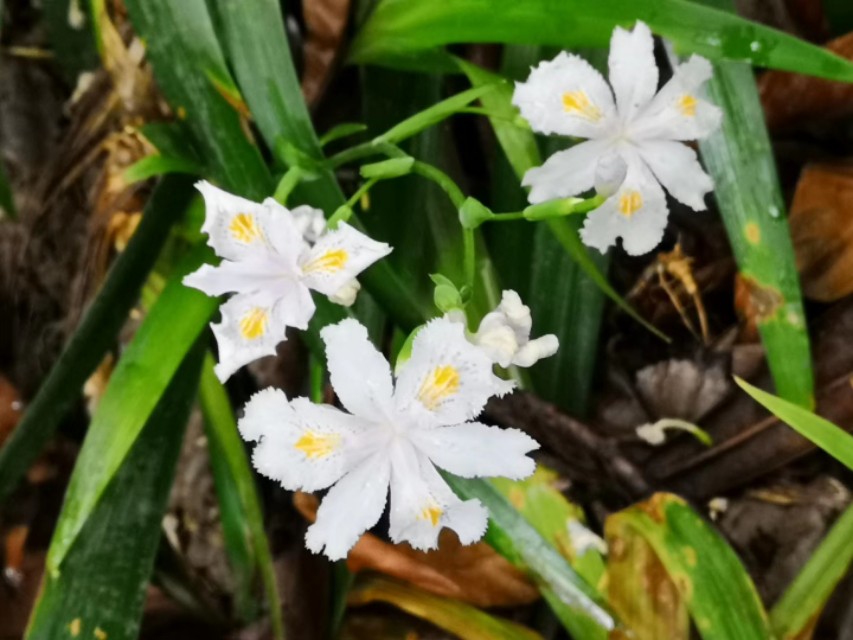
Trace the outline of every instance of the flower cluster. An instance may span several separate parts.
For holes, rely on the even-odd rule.
[[[632,32],[617,27],[612,35],[609,63],[610,86],[590,64],[578,56],[563,53],[533,69],[527,81],[516,85],[513,101],[535,131],[588,139],[550,157],[542,166],[528,171],[522,183],[530,187],[529,200],[533,203],[573,196],[594,188],[608,199],[588,216],[581,233],[585,243],[603,252],[621,236],[625,250],[634,256],[648,252],[661,241],[669,213],[662,185],[675,199],[695,210],[705,210],[704,197],[713,187],[712,179],[701,169],[695,151],[682,142],[706,137],[718,127],[722,112],[699,95],[700,88],[711,76],[710,62],[695,55],[675,69],[672,78],[656,93],[659,74],[654,58],[652,33],[644,23],[638,21]]]
[[[206,182],[197,185],[205,200],[206,216],[202,231],[208,234],[209,244],[223,260],[218,267],[205,265],[185,278],[184,283],[213,296],[235,293],[221,308],[222,321],[212,327],[219,347],[218,377],[224,381],[242,366],[265,355],[275,354],[276,345],[285,339],[286,326],[305,330],[315,310],[311,289],[326,295],[334,302],[345,305],[353,304],[359,288],[356,276],[373,263],[390,253],[391,248],[386,244],[375,241],[343,222],[333,231],[326,231],[322,211],[304,206],[290,211],[271,198],[259,204],[225,192]]]

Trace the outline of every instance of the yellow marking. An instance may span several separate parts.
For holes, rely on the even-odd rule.
[[[341,436],[337,434],[319,434],[309,431],[301,436],[294,446],[298,450],[305,454],[306,458],[311,459],[323,458],[331,454],[340,444]]]
[[[75,618],[68,626],[69,631],[72,637],[76,637],[80,634],[82,622],[80,618]]]
[[[443,513],[442,509],[433,503],[432,505],[423,508],[418,517],[421,520],[428,520],[434,527],[437,526]]]
[[[229,231],[236,240],[248,244],[262,237],[261,231],[253,215],[248,213],[238,213],[232,220],[229,226]]]
[[[267,311],[262,308],[256,307],[251,309],[240,319],[239,328],[241,335],[248,340],[254,340],[263,336],[267,330],[269,315]]]
[[[620,196],[619,203],[619,212],[623,215],[629,218],[642,208],[643,204],[642,194],[635,190],[625,192]]]
[[[682,114],[687,117],[692,117],[696,115],[697,99],[693,96],[689,94],[685,94],[678,99],[677,103],[677,107]]]
[[[95,629],[93,633],[94,637],[98,640],[107,640],[108,634],[104,631],[98,627],[98,628]]]
[[[422,384],[418,393],[418,398],[425,407],[431,410],[435,410],[440,403],[449,397],[457,393],[459,388],[460,378],[458,371],[452,366],[448,365],[436,367],[426,378]]]
[[[745,225],[744,229],[746,238],[750,244],[756,245],[760,243],[761,238],[761,234],[759,226],[755,222],[750,222]]]
[[[563,107],[566,112],[583,118],[595,122],[599,121],[602,117],[602,112],[589,98],[585,91],[580,90],[570,92],[566,92],[562,96]]]
[[[177,115],[180,120],[186,120],[187,116],[187,111],[185,107],[181,106],[179,106],[177,110]]]
[[[348,252],[343,249],[330,250],[307,263],[303,268],[303,273],[319,272],[332,273],[336,273],[344,268],[349,258]]]

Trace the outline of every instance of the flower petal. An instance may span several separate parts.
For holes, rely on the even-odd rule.
[[[631,137],[637,141],[650,139],[695,140],[704,138],[717,129],[722,117],[721,109],[701,98],[700,88],[712,75],[712,65],[705,59],[694,54],[689,60],[676,68],[672,77],[646,108],[639,113],[630,128]]]
[[[568,149],[556,152],[548,158],[542,166],[528,170],[523,177],[522,185],[531,187],[528,197],[529,202],[535,204],[555,199],[575,196],[594,187],[596,167],[599,158],[607,153],[611,143],[605,140],[592,140],[577,144]]]
[[[415,337],[411,357],[404,365],[397,380],[395,402],[398,411],[409,416],[418,424],[457,424],[477,416],[491,395],[503,395],[513,388],[513,383],[502,380],[493,374],[491,359],[480,349],[466,339],[464,326],[447,318],[439,318],[429,322]]]
[[[522,479],[532,474],[536,463],[526,454],[540,447],[533,438],[517,429],[503,429],[473,422],[452,426],[413,430],[410,437],[419,450],[429,458],[432,463],[445,470],[462,477],[506,477],[512,479]]]
[[[512,100],[535,131],[547,134],[557,134],[587,138],[598,138],[611,133],[616,123],[616,114],[611,91],[601,74],[582,58],[562,52],[550,61],[544,61],[532,70],[526,82],[517,83]]]
[[[219,189],[207,182],[203,181],[196,184],[196,188],[202,193],[205,203],[205,221],[201,230],[209,236],[208,243],[220,257],[232,260],[239,260],[273,251],[278,252],[292,270],[303,247],[304,242],[292,219],[290,212],[271,199],[262,204],[256,203]]]
[[[310,288],[327,295],[333,295],[369,266],[391,252],[391,247],[384,243],[375,241],[342,221],[337,229],[321,236],[313,247],[302,255],[299,262],[303,274],[303,281]]]
[[[706,210],[705,195],[713,189],[713,180],[703,170],[693,149],[682,143],[663,140],[647,140],[638,145],[638,151],[657,179],[673,198],[697,211]]]
[[[581,231],[581,238],[586,245],[596,248],[603,253],[621,237],[625,251],[632,255],[640,255],[652,250],[661,241],[667,223],[668,209],[663,191],[651,172],[639,158],[626,158],[628,171],[625,182],[617,193],[588,215]]]
[[[323,500],[318,510],[316,522],[308,529],[305,540],[307,548],[316,553],[324,552],[332,560],[343,559],[362,534],[378,521],[384,510],[387,499],[390,471],[388,459],[383,455],[377,454],[362,462],[345,476],[331,489]]]
[[[221,306],[221,323],[211,325],[219,348],[219,363],[215,368],[217,376],[223,381],[227,380],[236,370],[254,360],[267,355],[275,355],[277,343],[286,340],[285,331],[288,326],[304,329],[314,312],[315,307],[307,288],[292,281],[287,289],[280,289],[275,296],[265,292],[236,295]]]
[[[393,542],[407,542],[416,549],[424,550],[435,549],[438,544],[438,536],[443,526],[454,530],[463,544],[470,544],[480,539],[485,532],[488,520],[488,512],[478,500],[461,501],[452,491],[440,476],[431,462],[424,455],[417,452],[410,443],[402,441],[391,451],[391,501],[389,535]]]
[[[615,96],[620,117],[624,123],[630,122],[640,110],[648,104],[655,94],[659,77],[654,55],[654,40],[651,32],[645,23],[638,21],[631,32],[618,27],[615,28],[611,40],[609,58],[609,79]]]
[[[246,441],[258,441],[252,456],[253,464],[259,473],[280,483],[288,490],[314,491],[329,487],[372,453],[371,425],[332,406],[315,404],[304,398],[297,398],[289,403],[283,391],[269,387],[255,394],[246,405],[244,415],[237,424],[241,434]]]
[[[315,243],[323,233],[326,227],[326,221],[323,211],[307,205],[302,205],[291,210],[294,221],[305,241],[311,244]]]
[[[285,290],[292,286],[293,273],[285,270],[272,254],[266,253],[245,260],[235,261],[223,260],[219,266],[204,265],[194,272],[186,276],[183,281],[184,285],[198,289],[210,296],[218,296],[228,293],[249,293],[265,291],[274,296],[276,291]]]
[[[531,340],[521,347],[513,357],[512,364],[521,367],[531,367],[539,360],[552,356],[559,350],[559,341],[556,335],[552,334],[547,334],[536,339]]]
[[[370,341],[365,327],[355,320],[347,319],[333,325],[327,326],[320,332],[326,346],[327,365],[333,387],[341,402],[351,413],[369,420],[380,421],[390,417],[392,408],[393,386],[390,366],[384,357],[373,345]]]

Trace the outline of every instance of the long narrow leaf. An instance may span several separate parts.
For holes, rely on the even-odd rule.
[[[770,142],[752,70],[747,65],[730,62],[714,63],[714,73],[708,87],[711,100],[723,110],[722,128],[699,144],[702,156],[715,183],[714,194],[750,301],[755,311],[757,323],[776,388],[780,396],[808,408],[814,405],[812,361],[795,258]],[[730,0],[713,0],[716,6],[731,6]]]
[[[604,0],[597,2],[578,0],[445,0],[425,3],[421,0],[383,0],[360,31],[351,51],[351,60],[361,63],[378,63],[399,61],[408,55],[452,43],[485,42],[550,45],[568,48],[606,46],[615,25],[629,26],[637,19],[647,22],[655,32],[673,41],[681,51],[698,53],[710,58],[747,61],[760,66],[766,66],[843,81],[853,81],[853,64],[818,47],[781,32],[721,11],[679,0]]]
[[[516,511],[508,500],[488,481],[477,479],[464,479],[446,474],[445,478],[457,494],[465,499],[477,498],[489,509],[490,525],[485,538],[496,550],[517,566],[530,572],[540,585],[544,596],[555,613],[573,634],[582,640],[589,638],[607,638],[607,632],[614,629],[617,623],[613,616],[602,602],[600,594],[577,574],[555,548],[542,538],[535,528]]]
[[[810,640],[817,619],[836,586],[846,574],[853,560],[853,506],[848,506],[817,549],[812,554],[792,584],[788,587],[770,613],[770,621],[776,640]]]
[[[266,593],[273,629],[277,638],[284,638],[283,623],[280,602],[269,543],[264,530],[261,504],[243,442],[239,436],[233,410],[224,387],[215,376],[213,358],[208,354],[202,370],[200,390],[200,400],[206,423],[206,432],[210,446],[210,453],[219,495],[227,488],[232,488],[238,503],[228,514],[231,530],[237,529],[230,536],[240,538],[229,545],[238,549],[237,555],[232,553],[232,561],[236,557],[238,568],[243,557],[239,554],[245,545],[249,562],[257,565]],[[226,524],[226,510],[223,505],[223,528]],[[249,579],[244,584],[247,588],[252,585]],[[253,572],[249,572],[250,579]]]
[[[112,640],[132,640],[137,637],[147,587],[161,533],[161,524],[189,414],[198,384],[203,345],[198,345],[187,356],[155,408],[147,417],[143,432],[121,465],[83,529],[81,537],[66,556],[61,573],[46,575],[42,592],[36,604],[26,636],[27,640],[52,640],[58,638],[108,638]],[[87,439],[80,457],[81,462],[93,457],[87,450],[99,455],[97,439]],[[96,468],[83,467],[78,463],[75,473],[97,472]],[[61,523],[68,512],[63,511]]]
[[[22,475],[36,458],[74,402],[79,398],[83,385],[113,344],[131,309],[147,276],[154,264],[171,226],[186,210],[193,194],[188,179],[170,176],[157,187],[127,248],[112,267],[103,286],[63,352],[25,413],[21,422],[0,452],[0,502],[9,495]]]
[[[781,420],[790,426],[799,433],[849,468],[853,470],[853,436],[844,430],[812,412],[782,398],[766,392],[748,383],[741,378],[735,377],[736,383],[754,399]]]
[[[47,561],[48,570],[57,574],[66,555],[132,447],[186,354],[217,306],[217,300],[184,286],[181,278],[211,256],[207,247],[201,247],[191,255],[169,283],[139,329],[133,340],[122,355],[91,423],[66,494],[63,516],[57,524]]]

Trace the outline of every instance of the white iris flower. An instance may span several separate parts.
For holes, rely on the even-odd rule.
[[[529,368],[539,360],[554,355],[560,346],[556,335],[550,334],[531,340],[532,320],[530,309],[522,302],[518,293],[512,290],[504,290],[499,306],[484,316],[480,323],[477,332],[469,337],[470,341],[481,348],[496,365],[506,368],[512,365]],[[464,313],[448,314],[455,321],[465,323]]]
[[[343,558],[365,530],[373,526],[383,513],[390,489],[390,538],[396,542],[406,541],[419,550],[435,548],[441,527],[451,527],[465,545],[481,538],[487,526],[487,510],[476,500],[460,501],[438,473],[436,466],[463,477],[496,476],[520,479],[534,472],[535,462],[525,454],[539,447],[534,440],[517,429],[502,429],[473,422],[490,396],[508,393],[513,384],[495,377],[487,354],[466,340],[463,326],[443,317],[429,322],[415,337],[411,355],[394,382],[388,362],[370,342],[365,328],[351,318],[322,329],[331,381],[340,400],[350,413],[300,397],[289,402],[282,390],[267,389],[251,398],[239,423],[240,433],[247,441],[258,441],[252,460],[259,473],[278,481],[288,490],[317,491],[331,486],[305,539],[308,549],[335,559]]]
[[[535,131],[589,139],[550,157],[541,167],[528,170],[522,184],[532,187],[528,199],[533,203],[575,196],[596,186],[608,199],[588,216],[581,233],[584,243],[603,252],[622,236],[625,250],[633,256],[648,252],[660,242],[665,228],[668,211],[662,185],[674,198],[695,210],[705,210],[704,195],[714,187],[711,179],[701,168],[695,151],[682,142],[706,137],[718,127],[722,111],[699,96],[699,89],[712,75],[710,62],[696,55],[676,68],[671,79],[657,94],[658,72],[653,52],[654,38],[645,23],[638,22],[632,32],[617,27],[612,36],[609,63],[610,87],[600,74],[582,58],[562,52],[555,59],[538,64],[525,83],[517,83],[513,101]]]
[[[274,354],[276,345],[285,339],[285,327],[306,328],[315,311],[311,290],[319,291],[338,304],[352,304],[358,291],[357,274],[392,251],[388,245],[373,240],[345,223],[340,223],[337,230],[317,234],[320,211],[302,207],[292,212],[270,198],[259,204],[225,192],[206,182],[197,185],[205,200],[206,216],[202,231],[208,234],[210,245],[223,260],[219,266],[205,265],[184,279],[185,284],[213,296],[235,293],[221,308],[222,322],[211,325],[219,347],[219,362],[216,367],[216,375],[224,381],[242,366],[262,356]]]

